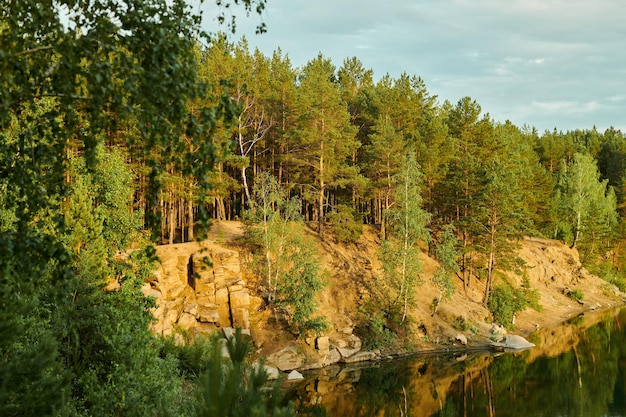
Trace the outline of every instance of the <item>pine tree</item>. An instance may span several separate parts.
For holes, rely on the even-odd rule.
[[[311,61],[303,68],[299,78],[298,98],[299,118],[296,146],[300,147],[298,162],[300,166],[301,181],[311,187],[312,193],[305,194],[305,199],[313,200],[318,224],[318,232],[323,239],[325,212],[327,211],[329,190],[344,187],[354,180],[356,172],[349,162],[352,155],[358,146],[355,136],[356,132],[350,121],[350,116],[340,94],[336,79],[335,69],[330,60],[320,55]]]

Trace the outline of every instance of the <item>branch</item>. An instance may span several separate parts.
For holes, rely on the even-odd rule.
[[[14,55],[17,57],[19,57],[46,50],[50,50],[54,47],[49,45],[47,46],[42,46],[30,49],[25,50]]]
[[[91,100],[94,98],[93,97],[77,95],[69,94],[65,94],[59,93],[55,94],[51,93],[43,93],[41,94],[37,94],[33,96],[33,98],[52,97],[64,98],[68,98],[80,100]]]

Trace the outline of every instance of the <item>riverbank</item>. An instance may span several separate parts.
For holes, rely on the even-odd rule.
[[[262,283],[249,269],[250,253],[242,241],[242,225],[238,222],[214,222],[206,241],[157,247],[161,263],[155,272],[155,279],[146,286],[145,291],[157,299],[155,332],[166,335],[182,331],[206,333],[230,327],[241,327],[249,330],[256,354],[280,370],[320,368],[334,363],[378,360],[416,353],[458,352],[491,349],[495,342],[502,342],[506,334],[527,336],[539,329],[550,328],[586,312],[605,309],[623,304],[624,294],[582,268],[576,251],[557,241],[529,237],[520,242],[519,255],[526,265],[522,274],[498,273],[496,283],[505,281],[515,287],[521,286],[524,278],[538,295],[540,310],[528,308],[516,316],[514,328],[506,332],[500,327],[493,324],[489,313],[482,303],[484,282],[474,277],[466,286],[458,277],[454,281],[456,290],[451,299],[442,302],[436,314],[432,315],[431,304],[439,292],[430,279],[438,267],[437,262],[423,253],[421,257],[422,267],[415,305],[411,310],[410,330],[392,346],[377,350],[366,350],[359,329],[361,307],[372,295],[380,281],[381,266],[377,258],[380,242],[375,229],[366,227],[358,243],[348,245],[334,242],[330,235],[321,240],[312,229],[307,232],[317,243],[317,257],[327,274],[327,286],[318,296],[318,313],[327,318],[330,330],[318,337],[304,338],[291,334],[285,321],[278,317],[266,306],[262,296]],[[201,257],[209,256],[214,267],[203,271]],[[573,291],[583,294],[582,301],[568,296]],[[198,280],[191,278],[190,271],[200,272]]]

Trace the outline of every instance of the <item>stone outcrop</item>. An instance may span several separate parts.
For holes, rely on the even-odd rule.
[[[282,371],[285,371],[297,369],[301,367],[305,360],[304,356],[300,354],[295,346],[288,346],[283,349],[279,351],[274,353],[267,357],[267,362]]]
[[[494,342],[492,345],[495,347],[501,348],[509,350],[520,350],[529,349],[536,346],[527,340],[523,337],[518,335],[513,335],[509,334],[500,342]]]
[[[234,327],[249,328],[249,309],[251,305],[251,298],[242,275],[239,255],[237,251],[224,248],[209,242],[198,243],[194,242],[156,247],[157,255],[161,261],[157,264],[151,281],[144,286],[143,293],[155,298],[157,305],[153,312],[156,321],[153,325],[153,332],[166,336],[182,331],[209,333],[219,328]]]

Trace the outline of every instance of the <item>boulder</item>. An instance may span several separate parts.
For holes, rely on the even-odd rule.
[[[194,303],[191,303],[184,305],[182,312],[184,313],[188,313],[193,315],[196,316],[198,315],[198,304]]]
[[[330,341],[328,336],[321,336],[323,337],[318,337],[316,340],[316,347],[321,355],[325,355],[328,354],[330,346]]]
[[[456,335],[455,340],[459,341],[463,346],[466,346],[468,342],[467,337],[464,335],[459,333],[459,334]]]
[[[507,335],[503,343],[505,348],[512,349],[526,349],[531,348],[536,345],[528,341],[524,337],[517,335]]]
[[[346,358],[351,356],[361,350],[362,344],[361,340],[356,335],[353,334],[339,337],[335,336],[330,339],[330,343],[335,346],[341,355],[342,358]]]
[[[297,380],[304,379],[304,377],[301,373],[296,370],[294,370],[290,372],[287,377],[287,380]]]
[[[275,367],[267,365],[262,365],[263,369],[268,378],[268,380],[274,380],[278,379],[280,375],[280,371]],[[258,370],[261,365],[259,362],[254,362],[251,366],[253,370]]]
[[[298,353],[297,348],[293,346],[289,346],[268,356],[267,359],[268,363],[272,364],[280,370],[283,371],[291,370],[299,368],[304,362],[304,357]]]
[[[235,330],[231,327],[223,327],[222,330],[226,339],[231,339],[235,334]]]
[[[346,358],[342,358],[341,362],[348,363],[352,363],[370,361],[374,360],[377,358],[377,354],[375,352],[367,351],[360,351],[351,356]]]
[[[339,353],[338,349],[333,346],[329,347],[329,352],[322,362],[322,366],[327,366],[338,363],[341,359],[342,358],[340,353]]]

